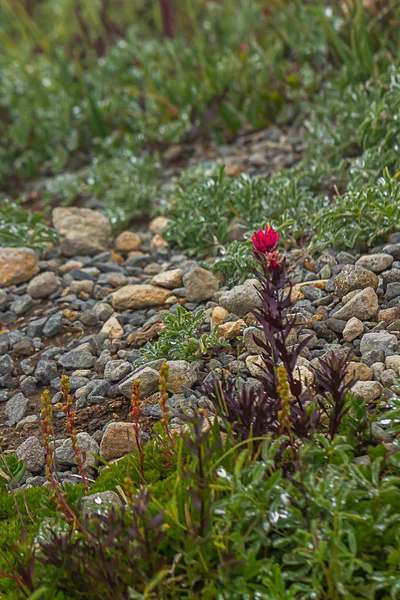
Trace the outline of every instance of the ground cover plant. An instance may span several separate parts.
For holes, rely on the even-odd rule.
[[[293,258],[317,264],[322,251],[373,247],[386,242],[399,224],[398,110],[400,105],[398,28],[400,12],[399,2],[297,0],[155,1],[81,2],[77,0],[0,0],[0,38],[5,49],[0,58],[4,81],[0,91],[0,186],[0,246],[28,246],[39,252],[58,243],[47,213],[54,206],[84,206],[104,211],[116,231],[134,220],[164,213],[168,228],[133,235],[134,249],[103,246],[99,257],[72,256],[67,270],[58,252],[40,255],[41,271],[48,266],[56,305],[29,294],[30,284],[9,288],[0,298],[7,329],[2,333],[1,403],[9,395],[28,346],[23,340],[14,365],[7,335],[17,340],[26,324],[33,331],[30,352],[49,357],[51,377],[42,372],[40,381],[56,390],[55,405],[48,390],[41,395],[40,434],[46,460],[41,487],[25,485],[26,463],[10,452],[0,453],[0,597],[7,599],[193,599],[386,600],[400,598],[400,478],[398,370],[386,369],[394,383],[371,401],[354,394],[349,348],[360,350],[361,338],[336,350],[344,325],[336,315],[335,267],[307,272],[307,278],[334,279],[329,293],[303,285],[304,297],[294,308]],[[87,414],[89,390],[74,400],[75,385],[97,384],[105,362],[130,374],[146,366],[158,382],[143,399],[141,379],[133,381],[126,420],[131,424],[130,451],[124,458],[90,467],[79,436]],[[207,299],[209,304],[181,306],[182,288],[171,289],[169,311],[158,317],[155,310],[114,309],[115,288],[142,283],[153,285],[153,277],[176,265],[183,274],[196,262],[222,278],[226,287]],[[296,157],[276,173],[245,148],[253,132],[267,128],[278,134],[266,144],[275,149],[290,127],[300,131]],[[213,300],[249,279],[257,278],[258,306],[250,315],[235,304],[226,309]],[[107,425],[117,423],[129,400],[116,398],[121,380],[100,383],[113,391],[109,398],[95,395],[90,409],[106,412]],[[90,367],[57,381],[58,353],[64,343],[73,353],[81,342]],[[185,371],[200,370],[202,378],[172,394],[167,363],[186,361]],[[114,314],[115,340],[91,354],[99,336],[84,335],[79,318],[94,332]],[[394,249],[392,278],[370,275],[381,310],[388,285],[399,285]],[[58,470],[56,450],[60,434],[70,445],[75,471]],[[27,312],[56,319],[54,336],[41,341],[40,323],[24,322]],[[259,329],[254,340],[257,363],[247,363],[243,331],[249,324]],[[396,337],[398,331],[361,317],[361,333]],[[245,154],[249,173],[228,160],[232,147]],[[37,371],[27,361],[20,381],[28,389]],[[240,324],[239,333],[233,341],[220,335],[220,327]],[[384,353],[375,343],[379,369],[397,350]],[[307,369],[300,369],[309,344],[316,352]],[[329,316],[337,329],[313,335]],[[96,433],[105,434],[104,420],[97,417]],[[215,308],[223,314],[220,324],[211,317]],[[57,304],[72,295],[71,309]],[[396,295],[388,311],[399,309]],[[72,323],[64,337],[63,319]],[[357,259],[351,254],[344,255],[348,265]],[[107,316],[99,320],[93,306]],[[33,202],[40,211],[25,210]],[[285,154],[294,149],[282,142]]]
[[[242,598],[268,594],[274,598],[395,598],[400,584],[398,562],[399,510],[399,452],[389,453],[384,445],[373,445],[370,431],[373,415],[369,415],[365,402],[347,393],[353,381],[345,381],[346,358],[327,357],[316,371],[316,396],[296,378],[295,365],[302,346],[288,348],[286,340],[296,320],[289,314],[291,289],[287,279],[285,261],[277,249],[280,235],[269,226],[253,235],[253,246],[259,271],[261,306],[255,313],[265,337],[258,342],[265,367],[260,370],[258,392],[235,388],[234,383],[221,380],[205,388],[220,418],[211,418],[203,411],[179,415],[183,430],[178,436],[169,427],[171,415],[165,405],[167,370],[160,379],[160,403],[164,416],[147,447],[139,443],[136,452],[123,463],[104,470],[94,488],[96,492],[117,490],[124,502],[123,508],[102,507],[85,516],[78,507],[85,491],[84,455],[77,445],[67,377],[62,380],[63,409],[67,417],[67,426],[84,484],[63,489],[54,477],[51,446],[52,408],[46,392],[43,397],[43,425],[50,492],[40,489],[6,495],[5,507],[7,528],[1,530],[4,541],[15,540],[21,527],[28,532],[14,551],[1,552],[4,597],[39,598],[151,597],[180,598]],[[139,441],[142,423],[139,381],[133,385],[131,419],[137,427]],[[39,524],[32,519],[38,497],[45,502],[47,515]],[[11,498],[19,508],[20,526],[9,529]],[[354,422],[366,424],[362,437],[354,436]],[[354,457],[367,450],[368,460],[354,463]]]

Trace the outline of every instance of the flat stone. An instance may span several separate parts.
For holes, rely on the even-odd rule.
[[[95,365],[96,359],[88,350],[80,350],[76,349],[66,353],[59,358],[59,362],[61,366],[67,369],[91,368]]]
[[[22,393],[18,393],[6,402],[5,409],[6,424],[13,425],[17,423],[23,419],[26,415],[28,410],[29,405],[29,401]]]
[[[346,265],[335,279],[334,284],[334,292],[341,298],[353,290],[361,290],[367,288],[371,288],[375,291],[378,286],[378,277],[370,271],[359,266],[353,265]]]
[[[142,385],[141,392],[142,398],[146,398],[158,390],[159,380],[159,372],[151,367],[145,367],[137,371],[118,386],[118,390],[125,396],[130,399],[132,394],[132,387],[135,381],[139,379]]]
[[[219,280],[209,271],[200,267],[196,267],[183,276],[183,282],[186,292],[186,296],[189,302],[201,302],[212,297],[219,288]]]
[[[182,277],[183,273],[182,269],[176,269],[167,271],[163,271],[155,275],[152,280],[152,285],[157,285],[169,289],[173,289],[181,287],[183,282]]]
[[[373,373],[370,367],[362,362],[350,361],[347,368],[345,378],[344,377],[345,382],[352,380],[357,381],[370,381],[373,377]]]
[[[363,256],[356,262],[356,266],[362,267],[374,272],[375,273],[379,273],[387,269],[392,265],[394,258],[390,254],[378,253]]]
[[[61,249],[62,253],[66,256],[87,255],[92,256],[108,248],[111,234],[111,225],[107,218],[100,212],[92,210],[73,207],[67,208],[57,208],[52,211],[53,223],[59,237]]]
[[[57,377],[57,366],[55,362],[41,359],[38,363],[35,370],[35,377],[41,384],[46,385],[50,384],[53,379]]]
[[[351,342],[360,335],[364,332],[364,325],[361,320],[353,316],[347,323],[343,331],[343,338],[345,342]]]
[[[10,355],[6,354],[2,355],[0,355],[0,376],[7,375],[8,373],[12,373],[14,367],[14,363]]]
[[[35,304],[32,298],[28,293],[18,297],[11,303],[10,310],[14,312],[17,316],[21,316],[30,310]]]
[[[7,287],[28,281],[39,272],[39,262],[36,254],[31,248],[16,248],[0,247],[0,287]]]
[[[112,304],[115,310],[123,311],[126,310],[133,310],[165,304],[166,300],[172,295],[171,291],[164,288],[147,284],[132,284],[125,286],[112,294]]]
[[[105,367],[104,374],[104,378],[108,381],[112,382],[116,382],[120,381],[129,374],[132,370],[132,366],[129,362],[122,360],[112,360],[107,363]]]
[[[34,299],[38,299],[47,297],[53,294],[58,288],[59,284],[58,279],[55,273],[51,271],[41,273],[32,279],[29,284],[27,290],[28,294]]]
[[[378,297],[372,287],[368,287],[358,293],[341,308],[335,314],[335,318],[339,319],[348,320],[355,317],[363,321],[371,319],[377,314],[379,306]]]
[[[119,458],[134,451],[137,446],[136,443],[133,423],[115,422],[108,425],[101,440],[100,449],[100,454],[101,458],[107,461],[112,459]]]
[[[43,447],[39,441],[35,436],[29,436],[16,450],[16,455],[18,459],[26,462],[27,470],[33,474],[37,474],[41,473],[45,465],[45,460]]]

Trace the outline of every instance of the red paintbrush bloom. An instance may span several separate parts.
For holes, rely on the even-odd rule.
[[[280,233],[276,232],[271,226],[267,225],[264,231],[260,229],[259,231],[254,233],[252,239],[254,250],[257,254],[262,254],[266,255],[275,251],[280,238]]]
[[[241,45],[241,50],[244,52],[248,51],[247,50],[247,44],[244,42],[242,42]]]

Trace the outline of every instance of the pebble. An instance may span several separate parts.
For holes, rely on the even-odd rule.
[[[115,316],[108,319],[104,324],[100,332],[108,335],[110,339],[122,339],[124,336],[124,330],[117,318]]]
[[[118,235],[115,241],[114,247],[117,252],[128,253],[132,251],[139,250],[141,247],[141,241],[140,237],[136,233],[129,231],[125,231]]]
[[[144,367],[132,375],[118,386],[118,391],[128,398],[131,398],[132,392],[132,386],[138,378],[141,382],[141,394],[143,398],[147,398],[156,391],[157,391],[159,383],[159,372],[151,367]]]
[[[198,374],[193,365],[184,360],[176,360],[174,361],[167,361],[166,363],[168,367],[167,390],[173,393],[178,393],[183,385],[189,388],[197,381]]]
[[[168,271],[163,271],[154,276],[151,282],[153,286],[154,285],[160,286],[169,289],[173,289],[181,287],[183,282],[182,275],[183,277],[183,270],[178,268]]]
[[[66,353],[59,358],[59,362],[63,368],[70,370],[81,368],[92,368],[95,364],[96,360],[94,356],[87,350],[73,350]]]
[[[114,383],[120,381],[129,374],[132,370],[132,366],[129,362],[122,360],[112,360],[108,362],[107,361],[104,372],[104,377],[106,380]]]
[[[84,450],[86,455],[83,465],[84,469],[97,467],[99,460],[98,458],[99,454],[99,446],[95,440],[86,432],[81,432],[77,434],[76,439],[77,446],[79,447],[80,453]],[[69,438],[62,441],[58,446],[56,444],[55,455],[56,463],[57,467],[69,467],[77,465],[76,457],[72,446],[72,442]]]
[[[45,298],[53,294],[57,290],[59,286],[59,282],[57,277],[54,272],[48,271],[39,274],[32,279],[29,284],[27,290],[28,293],[32,298],[37,299]]]
[[[381,395],[383,389],[381,383],[374,381],[358,381],[352,386],[351,390],[354,394],[363,398],[367,401],[372,401],[378,399]]]
[[[83,518],[86,518],[96,514],[104,515],[111,510],[117,510],[122,508],[123,504],[116,492],[110,491],[103,491],[84,496],[81,501],[81,513]]]

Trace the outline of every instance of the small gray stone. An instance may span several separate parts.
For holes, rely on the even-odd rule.
[[[86,458],[84,462],[84,467],[85,469],[89,467],[96,468],[98,464],[99,446],[95,440],[86,432],[81,432],[77,434],[77,445],[81,451],[86,450]],[[77,466],[76,457],[72,445],[71,439],[64,440],[56,449],[55,452],[56,461],[57,465],[64,467]]]
[[[62,316],[61,312],[51,316],[47,321],[43,329],[43,334],[48,337],[53,337],[58,334],[62,331]]]
[[[396,336],[385,331],[380,331],[378,332],[374,332],[366,333],[361,339],[360,350],[363,355],[370,351],[375,350],[379,348],[387,355],[396,351],[398,347],[398,342]],[[386,352],[387,350],[392,352]]]
[[[24,379],[24,380],[20,382],[20,388],[24,396],[29,397],[34,396],[37,391],[36,381],[34,377],[30,376],[29,376]]]
[[[389,283],[386,290],[385,297],[386,300],[389,301],[400,296],[400,282],[396,282],[392,283]]]
[[[26,415],[28,410],[29,404],[28,398],[27,400],[21,392],[15,395],[6,403],[5,408],[6,424],[11,426],[17,423],[23,419]]]
[[[18,316],[22,315],[30,310],[34,306],[34,302],[32,298],[29,294],[26,294],[16,298],[12,303],[10,309]]]
[[[98,380],[94,382],[91,392],[88,395],[88,400],[94,403],[99,403],[93,400],[100,397],[104,400],[105,397],[107,397],[111,386],[109,382],[104,380]]]
[[[260,307],[260,298],[256,288],[250,280],[245,283],[237,286],[223,293],[220,298],[219,302],[221,306],[230,312],[240,317],[243,317],[253,309]]]
[[[393,386],[396,378],[398,377],[397,373],[393,370],[391,369],[387,369],[382,372],[382,373],[380,377],[380,380],[383,385],[388,388]]]
[[[7,294],[4,290],[0,289],[0,311],[2,311],[6,308],[7,304]]]
[[[183,282],[186,292],[186,296],[189,302],[200,302],[211,298],[219,288],[219,280],[209,271],[200,267],[196,267],[183,276]]]
[[[34,338],[40,337],[43,333],[43,329],[47,321],[47,317],[43,317],[45,318],[38,319],[34,321],[30,321],[28,325],[27,333],[29,337]]]
[[[128,398],[131,398],[133,383],[138,379],[140,379],[142,385],[141,392],[143,398],[146,398],[157,391],[159,382],[159,372],[152,368],[148,367],[145,367],[137,371],[127,379],[119,385],[118,389],[122,394]]]
[[[95,327],[98,323],[98,318],[93,310],[85,310],[80,317],[80,321],[85,325],[88,327]]]
[[[16,450],[16,454],[19,460],[22,460],[26,462],[26,466],[28,471],[33,474],[37,474],[41,473],[45,465],[45,460],[43,448],[38,439],[34,436],[29,436]]]
[[[57,367],[55,363],[56,362],[44,360],[43,359],[38,362],[35,371],[35,377],[40,383],[44,385],[48,385],[57,375]]]
[[[243,336],[243,340],[245,344],[247,351],[251,353],[251,354],[255,354],[260,353],[261,349],[259,345],[257,344],[256,340],[265,341],[263,333],[259,328],[255,327],[249,327],[244,330]]]
[[[98,302],[92,309],[97,318],[101,321],[106,321],[114,314],[114,310],[112,306],[110,304],[103,302]]]
[[[129,374],[132,370],[132,366],[129,362],[122,360],[111,360],[106,364],[104,372],[104,377],[107,381],[116,382],[120,381]]]
[[[84,369],[91,368],[95,365],[96,359],[88,350],[73,350],[68,352],[59,358],[59,362],[61,366],[67,369]]]
[[[14,367],[14,363],[12,359],[8,354],[3,354],[5,355],[0,355],[0,376],[7,375],[8,373],[12,373]]]

